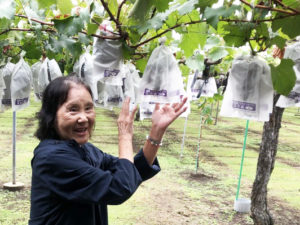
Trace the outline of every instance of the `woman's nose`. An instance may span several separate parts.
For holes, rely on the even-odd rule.
[[[83,112],[79,114],[78,122],[80,123],[85,122],[89,121],[88,120],[88,118],[85,112]]]

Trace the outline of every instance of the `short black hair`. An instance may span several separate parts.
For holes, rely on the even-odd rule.
[[[43,93],[42,98],[42,104],[41,108],[39,112],[37,112],[36,117],[39,121],[37,131],[36,129],[35,135],[39,140],[52,139],[60,139],[55,128],[56,113],[59,108],[67,99],[70,88],[71,89],[72,83],[74,84],[81,85],[87,89],[93,99],[92,91],[89,86],[82,81],[79,77],[70,74],[69,76],[65,76],[59,77],[53,80],[48,84]]]

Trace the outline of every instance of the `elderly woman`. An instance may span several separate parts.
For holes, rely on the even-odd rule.
[[[156,156],[162,138],[168,126],[182,113],[186,110],[184,106],[186,99],[180,104],[166,105],[160,108],[159,104],[156,105],[152,118],[152,126],[148,137],[142,149],[134,157],[132,144],[133,132],[133,121],[136,108],[130,113],[129,108],[130,99],[128,97],[124,102],[118,120],[119,158],[105,153],[87,141],[91,136],[95,123],[95,113],[91,89],[75,76],[58,77],[48,85],[43,94],[42,106],[37,116],[40,123],[35,135],[41,141],[34,151],[34,156],[32,160],[32,175],[30,225],[108,225],[107,204],[119,204],[127,200],[135,191],[142,182],[154,176],[160,169]]]

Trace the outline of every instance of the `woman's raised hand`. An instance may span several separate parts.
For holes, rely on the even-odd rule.
[[[160,107],[159,103],[156,104],[155,109],[152,115],[152,128],[150,134],[151,138],[155,139],[156,140],[161,140],[164,133],[169,125],[184,112],[185,112],[187,108],[188,107],[184,106],[187,100],[186,96],[181,103],[166,104],[162,107]]]
[[[128,96],[124,101],[117,121],[118,127],[119,147],[119,158],[125,158],[133,162],[133,148],[132,144],[133,132],[133,123],[135,114],[137,110],[137,106],[130,112],[129,108],[130,106],[130,99]]]
[[[133,134],[133,123],[135,114],[137,110],[137,109],[136,105],[135,108],[130,112],[129,108],[130,106],[130,98],[128,97],[127,96],[123,103],[119,117],[117,121],[119,134],[119,138],[122,137],[129,138],[127,137],[132,138]]]

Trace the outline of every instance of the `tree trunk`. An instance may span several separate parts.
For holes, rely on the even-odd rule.
[[[274,221],[270,213],[268,208],[267,195],[267,187],[272,171],[273,171],[277,149],[279,130],[281,126],[281,122],[284,108],[275,107],[277,101],[280,95],[276,94],[273,99],[273,111],[271,115],[269,121],[264,123],[262,138],[262,141],[260,145],[260,151],[258,159],[257,166],[256,177],[253,186],[251,196],[251,216],[253,220],[255,225],[273,225]]]

